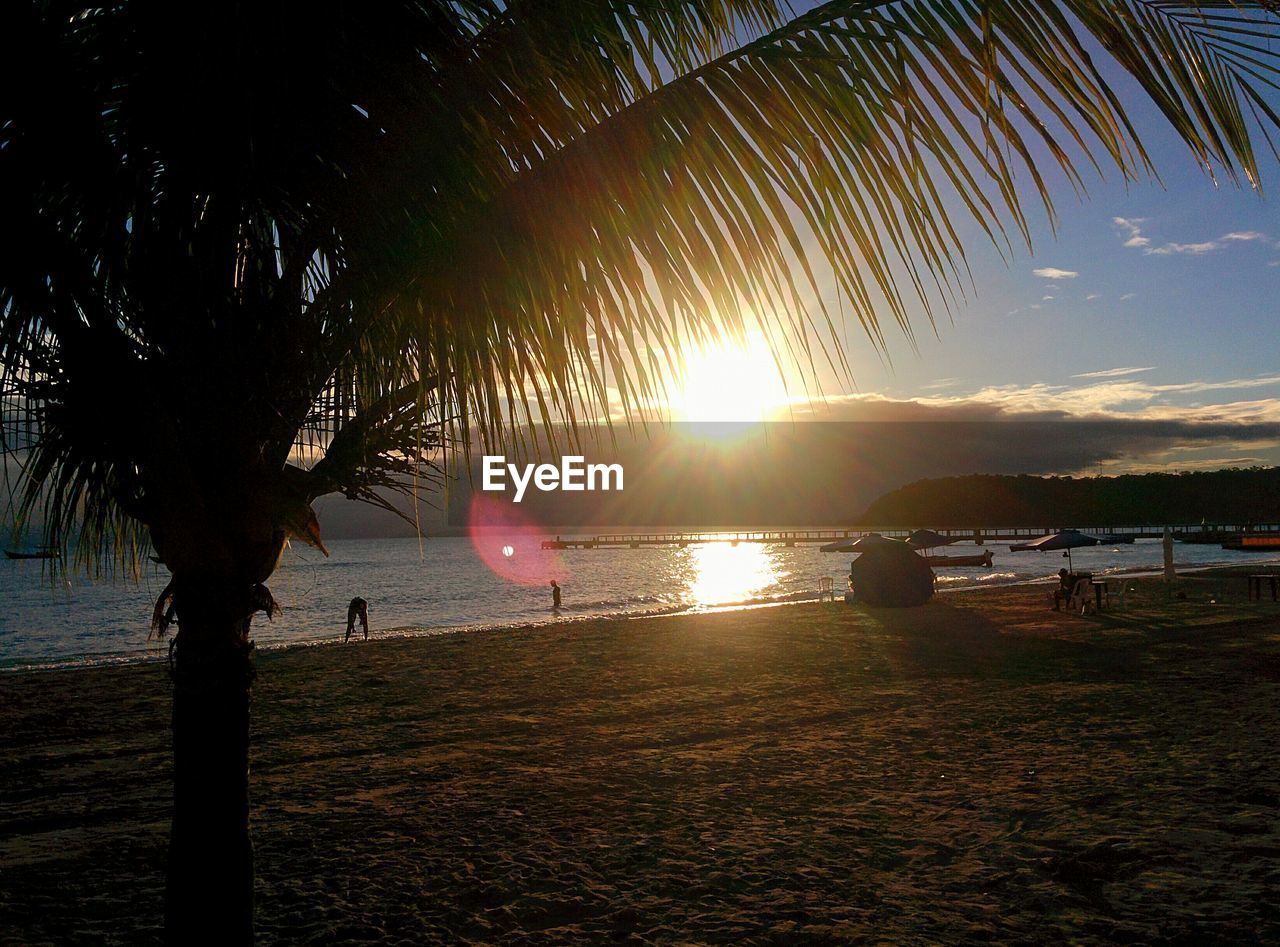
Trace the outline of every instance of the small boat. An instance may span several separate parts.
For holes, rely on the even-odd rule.
[[[1133,544],[1135,541],[1135,536],[1131,534],[1108,533],[1100,536],[1100,544],[1105,545],[1110,545]]]
[[[943,555],[931,555],[924,558],[931,567],[966,567],[983,566],[988,568],[992,567],[993,555],[989,549],[978,555],[947,556]]]
[[[1198,531],[1188,532],[1179,535],[1175,533],[1175,539],[1179,542],[1186,544],[1220,544],[1224,546],[1228,543],[1235,543],[1240,541],[1242,537],[1240,532],[1202,529]]]
[[[8,559],[15,560],[48,559],[58,558],[60,555],[59,551],[55,549],[46,548],[32,551],[5,550],[5,554]]]
[[[1257,552],[1280,552],[1280,535],[1246,535],[1233,542],[1224,542],[1221,547],[1226,550]]]

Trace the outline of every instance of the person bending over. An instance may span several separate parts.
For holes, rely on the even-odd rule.
[[[358,618],[362,626],[364,638],[367,642],[369,633],[367,602],[362,598],[358,596],[351,600],[348,609],[346,635],[344,639],[344,643],[348,642],[354,629],[355,623]]]

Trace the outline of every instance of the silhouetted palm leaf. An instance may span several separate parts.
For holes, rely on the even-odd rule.
[[[181,622],[173,647],[175,802],[166,916],[173,941],[245,942],[253,936],[247,781],[251,616],[274,605],[264,586],[288,534],[321,544],[310,501],[332,490],[391,508],[386,491],[429,487],[446,435],[489,441],[531,419],[566,419],[570,433],[618,409],[644,416],[685,345],[759,324],[780,349],[843,366],[826,280],[877,346],[891,324],[912,337],[914,304],[931,321],[963,292],[968,270],[956,215],[977,223],[1001,253],[1029,240],[1027,199],[1053,217],[1045,165],[1082,190],[1091,165],[1137,179],[1151,170],[1134,130],[1093,56],[1107,55],[1138,81],[1208,171],[1258,183],[1257,146],[1276,130],[1277,1],[1173,3],[1156,0],[841,0],[796,13],[775,0],[418,0],[401,3],[172,3],[132,0],[93,6],[45,0],[0,5],[0,32],[19,55],[0,56],[0,415],[1,449],[23,466],[21,517],[41,506],[47,542],[76,541],[81,563],[136,562],[146,532],[173,577],[156,610]]]
[[[1276,128],[1276,4],[1140,0],[829,2],[800,14],[769,1],[475,3],[325,4],[294,18],[282,4],[236,5],[185,33],[191,11],[137,2],[94,8],[53,2],[6,10],[4,27],[41,65],[36,74],[11,72],[0,130],[0,209],[15,251],[0,261],[0,344],[7,449],[25,452],[27,508],[41,502],[52,542],[79,534],[83,559],[136,552],[136,522],[245,533],[299,519],[297,506],[330,489],[375,502],[437,461],[446,417],[465,441],[473,424],[487,441],[531,418],[583,423],[652,406],[683,345],[757,324],[801,362],[820,357],[844,368],[831,307],[838,300],[879,346],[887,323],[913,337],[913,307],[932,320],[966,290],[967,264],[956,215],[974,220],[1002,253],[1029,241],[1027,198],[1053,218],[1046,163],[1083,190],[1091,167],[1141,178],[1150,165],[1120,100],[1093,60],[1103,52],[1137,79],[1209,172],[1258,183],[1257,144]],[[288,461],[308,466],[335,448],[311,475],[279,473]],[[181,509],[203,496],[208,510]]]

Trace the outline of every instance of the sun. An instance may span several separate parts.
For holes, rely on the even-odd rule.
[[[670,404],[672,420],[701,424],[731,422],[759,422],[767,419],[788,403],[787,391],[777,365],[765,341],[758,336],[749,336],[741,341],[725,340],[712,346],[693,350],[684,357],[685,370],[682,385],[670,395]]]

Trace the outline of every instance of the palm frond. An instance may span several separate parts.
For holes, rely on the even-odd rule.
[[[968,272],[955,214],[968,215],[1004,252],[1030,241],[1027,195],[1053,220],[1054,206],[1042,165],[1053,164],[1081,192],[1088,186],[1084,168],[1136,179],[1153,170],[1119,98],[1094,61],[1099,46],[1139,81],[1207,169],[1259,181],[1253,139],[1272,132],[1276,34],[1273,3],[1073,2],[830,2],[734,50],[698,66],[606,116],[541,161],[527,160],[427,256],[414,285],[423,348],[434,338],[438,364],[452,366],[453,396],[495,436],[509,420],[513,395],[526,416],[566,412],[570,377],[586,380],[587,416],[607,410],[604,393],[614,386],[627,406],[651,402],[657,380],[642,352],[675,350],[718,328],[733,333],[758,320],[773,338],[833,337],[816,269],[824,265],[872,342],[883,346],[886,319],[912,336],[911,310],[918,305],[930,321],[950,307]],[[528,377],[551,378],[549,403],[519,397]]]
[[[36,82],[6,59],[0,119],[0,227],[12,251],[0,256],[0,449],[23,453],[27,515],[42,507],[49,539],[77,538],[87,561],[136,555],[139,523],[217,534],[224,557],[245,537],[304,523],[298,509],[326,489],[385,505],[388,490],[430,488],[449,445],[494,440],[533,421],[567,421],[568,436],[618,410],[643,424],[687,346],[760,328],[782,358],[847,371],[837,321],[846,310],[876,347],[940,321],[970,293],[965,224],[972,224],[1005,256],[1029,244],[1033,215],[1054,216],[1052,178],[1082,192],[1104,171],[1139,180],[1154,171],[1102,59],[1132,75],[1209,173],[1257,184],[1279,120],[1277,2],[1129,0],[832,0],[797,15],[783,0],[429,0],[361,6],[325,0],[293,19],[283,4],[235,5],[194,35],[177,6],[126,2],[15,4],[0,10],[0,29],[44,66]]]

